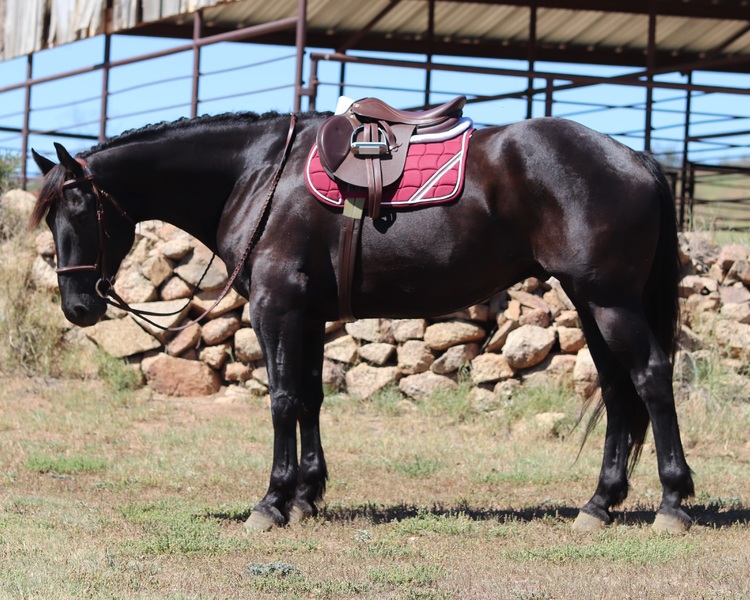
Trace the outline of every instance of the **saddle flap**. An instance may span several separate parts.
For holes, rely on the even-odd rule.
[[[389,127],[393,139],[389,139],[390,152],[378,156],[382,173],[382,185],[386,186],[395,182],[403,173],[411,137],[415,129],[414,125],[397,124]],[[349,125],[349,136],[346,143],[347,152],[337,168],[333,169],[330,174],[334,178],[354,186],[368,188],[368,174],[363,162],[369,157],[365,155],[357,155],[350,151],[352,129]],[[330,163],[330,157],[326,157],[326,161]],[[322,158],[321,163],[325,163]]]
[[[345,115],[334,115],[326,120],[319,129],[317,135],[317,143],[322,166],[332,178],[351,151],[350,144],[354,125]]]

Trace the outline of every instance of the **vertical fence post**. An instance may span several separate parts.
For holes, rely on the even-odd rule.
[[[303,85],[303,75],[304,57],[306,45],[306,37],[307,29],[306,24],[307,0],[298,0],[298,11],[296,31],[296,47],[297,51],[296,56],[294,104],[293,112],[297,113],[301,111],[301,98],[304,92]]]
[[[682,153],[681,178],[681,187],[679,211],[679,226],[684,229],[686,203],[688,195],[688,186],[687,177],[689,153],[690,124],[691,122],[691,109],[692,91],[689,87],[686,93],[685,120],[684,127],[684,135]],[[688,72],[688,86],[692,85],[692,79],[693,71]]]
[[[193,32],[193,63],[192,78],[191,101],[191,117],[195,118],[198,112],[199,94],[200,72],[201,49],[197,41],[202,37],[203,27],[203,12],[199,9],[194,13]]]
[[[108,96],[111,52],[111,35],[107,33],[104,37],[104,56],[102,74],[102,87],[100,103],[99,141],[103,141],[106,137],[106,130],[108,114]]]
[[[528,70],[533,73],[535,66],[536,33],[537,23],[537,8],[535,4],[530,7],[529,33],[528,48]],[[533,117],[533,97],[534,79],[532,75],[528,81],[527,104],[526,118],[529,119]]]
[[[33,53],[29,53],[27,57],[26,79],[23,122],[22,131],[21,166],[20,181],[22,189],[26,191],[28,181],[27,160],[29,145],[30,118],[31,108],[31,83],[33,72]]]
[[[648,30],[647,63],[647,69],[651,71],[655,68],[656,29],[656,4],[655,0],[651,0],[650,4]],[[645,121],[644,144],[644,151],[650,153],[651,149],[652,118],[653,106],[653,86],[649,85],[646,92],[646,110]],[[648,84],[653,82],[653,76],[650,72],[647,79]]]

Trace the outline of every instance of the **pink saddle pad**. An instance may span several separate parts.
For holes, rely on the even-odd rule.
[[[463,188],[466,158],[469,140],[474,129],[470,129],[451,139],[438,142],[413,143],[409,146],[404,173],[395,183],[383,189],[382,207],[403,208],[451,202],[460,195]],[[361,196],[367,193],[360,188],[350,188],[347,184],[339,183],[331,179],[322,167],[318,153],[317,144],[310,151],[306,165],[305,178],[308,189],[319,201],[332,206],[342,206],[345,197]]]

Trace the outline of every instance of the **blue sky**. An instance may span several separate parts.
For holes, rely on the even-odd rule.
[[[203,48],[201,62],[202,74],[199,114],[214,114],[230,111],[291,111],[293,100],[294,48],[225,43]],[[111,70],[107,136],[152,122],[188,117],[193,53],[187,52]],[[608,135],[633,132],[633,136],[614,135],[621,141],[641,150],[644,113],[637,107],[645,102],[645,90],[633,87],[601,85],[555,93],[554,115],[567,116]],[[101,80],[100,71],[33,87],[31,128],[42,130],[61,129],[95,136],[98,132]],[[376,95],[400,107],[421,105],[423,97],[424,72],[418,70],[347,65],[347,95],[354,97]],[[745,97],[716,94],[693,94],[693,111],[708,114],[694,116],[693,122],[708,120],[710,125],[693,125],[692,134],[704,131],[737,131],[750,129],[750,101]],[[441,101],[462,93],[500,94],[526,88],[525,78],[446,72],[435,72],[432,77],[433,101]],[[34,57],[34,77],[41,77],[102,62],[103,40],[101,36],[37,53]],[[685,92],[657,89],[654,96],[662,101],[654,117],[655,138],[682,139]],[[509,123],[525,118],[526,100],[505,100],[469,106],[465,112],[479,123]],[[172,40],[127,36],[112,36],[112,60],[183,44],[185,40]],[[0,126],[18,127],[22,124],[23,89],[0,95]],[[610,76],[632,72],[631,68],[536,63],[540,71]],[[750,154],[750,135],[732,139],[745,145],[744,149],[729,151],[704,144],[693,144],[694,159],[713,161]],[[694,75],[694,83],[750,87],[750,75],[718,74],[701,72]],[[24,80],[27,60],[22,58],[0,63],[0,87]],[[321,110],[333,109],[339,91],[334,85],[319,87],[317,107]],[[525,61],[477,60],[470,64],[523,70],[528,66]],[[339,64],[322,63],[318,74],[322,81],[338,82]],[[20,149],[20,136],[0,131],[0,151]],[[32,135],[31,146],[50,153],[55,136]],[[654,140],[654,151],[680,150],[681,142]],[[74,152],[91,146],[93,141],[68,139],[65,144]],[[543,96],[538,95],[534,116],[544,116]],[[436,56],[435,62],[458,63],[467,60]],[[664,81],[686,81],[679,74],[660,77]],[[618,107],[604,111],[591,104],[603,103]],[[744,119],[723,120],[720,115],[741,115]],[[400,59],[423,60],[419,56],[398,55]]]

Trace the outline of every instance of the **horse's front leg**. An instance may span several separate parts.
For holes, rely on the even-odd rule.
[[[306,323],[303,308],[305,302],[294,302],[298,294],[278,295],[271,301],[267,294],[258,294],[258,299],[251,302],[252,324],[262,348],[268,372],[272,419],[274,432],[273,461],[268,489],[264,497],[255,507],[245,525],[247,529],[264,531],[316,513],[315,502],[321,498],[325,488],[326,468],[321,446],[318,422],[322,396],[322,373],[324,327]],[[296,429],[299,421],[302,450],[302,461],[298,462]],[[286,302],[277,296],[286,297]]]

